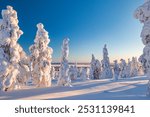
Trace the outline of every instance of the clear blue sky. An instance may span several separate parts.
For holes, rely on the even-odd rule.
[[[10,5],[14,7],[14,9],[18,11],[19,25],[22,30],[23,30],[24,34],[20,38],[19,42],[26,52],[29,53],[29,47],[33,42],[36,32],[36,24],[40,22],[44,24],[46,29],[49,33],[51,41],[50,46],[54,49],[53,57],[53,61],[59,61],[61,56],[61,48],[62,40],[66,37],[70,37],[70,54],[69,61],[87,62],[91,60],[91,54],[93,53],[98,59],[102,59],[102,49],[104,44],[106,43],[108,47],[109,52],[110,60],[123,58],[127,59],[129,57],[136,56],[138,57],[142,52],[143,45],[140,38],[140,33],[143,25],[139,23],[139,21],[133,18],[133,12],[139,5],[143,4],[144,0],[0,0],[0,10],[5,9],[6,5]]]

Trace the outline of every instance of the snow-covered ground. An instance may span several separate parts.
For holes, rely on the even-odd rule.
[[[95,80],[91,80],[83,81],[79,80],[79,79],[73,82],[73,87],[59,87],[55,86],[56,81],[53,81],[53,87],[49,88],[35,88],[31,86],[25,87],[21,90],[17,90],[8,92],[0,92],[0,99],[21,99],[26,100],[31,99],[43,99],[50,100],[48,99],[69,100],[149,100],[150,98],[146,97],[147,84],[148,80],[145,76],[141,76],[143,77],[128,78],[124,79],[120,79],[120,80],[116,82],[112,81],[109,79]]]

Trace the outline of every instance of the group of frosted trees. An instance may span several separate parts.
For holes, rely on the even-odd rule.
[[[128,63],[125,63],[127,62],[123,59],[121,59],[120,70],[121,74],[120,72],[120,77],[123,78],[130,77],[134,77],[140,74],[142,74],[141,71],[142,73],[142,69],[139,64],[136,57],[132,57],[132,61],[131,62],[129,58],[128,61]]]
[[[7,6],[7,9],[1,11],[2,19],[0,19],[0,90],[7,91],[16,89],[21,88],[22,85],[26,85],[30,77],[34,85],[38,87],[47,87],[51,86],[51,78],[54,77],[54,68],[51,68],[51,65],[53,49],[48,46],[50,42],[49,35],[48,37],[48,32],[44,29],[44,25],[40,23],[37,26],[37,32],[34,40],[34,44],[30,46],[29,50],[31,54],[27,56],[22,47],[19,45],[18,40],[23,33],[20,28],[18,24],[17,12],[10,6]],[[104,45],[103,52],[103,58],[101,62],[92,55],[92,59],[90,64],[90,68],[89,75],[87,74],[88,72],[86,68],[82,68],[80,76],[83,80],[86,80],[88,75],[91,80],[92,79],[109,78],[114,77],[114,80],[118,80],[119,77],[124,78],[137,76],[139,73],[139,64],[136,57],[133,57],[132,60],[127,62],[123,59],[120,60],[121,63],[118,63],[116,59],[114,62],[113,67],[111,67],[108,55],[108,51],[106,45]],[[143,53],[139,59],[142,64],[145,73],[150,77],[150,37],[150,0],[146,0],[144,4],[137,9],[135,13],[135,17],[141,21],[144,24],[141,36],[143,43],[145,46]],[[62,49],[62,53],[60,70],[57,85],[60,86],[71,86],[71,80],[77,79],[79,72],[76,65],[69,67],[68,59],[69,51],[69,39],[67,38],[63,40]],[[148,91],[147,95],[150,95],[150,81],[148,84]]]
[[[11,6],[7,6],[7,10],[2,10],[2,19],[0,19],[0,90],[7,91],[17,89],[22,87],[20,86],[26,85],[30,77],[31,79],[33,84],[37,87],[47,87],[51,86],[51,65],[53,49],[52,48],[48,46],[50,42],[49,35],[48,37],[48,32],[44,29],[44,25],[41,23],[37,24],[37,32],[34,40],[34,44],[30,46],[29,50],[31,54],[28,57],[24,52],[22,47],[17,42],[20,37],[23,33],[20,29],[19,25],[18,24],[17,12]],[[67,58],[69,53],[69,48],[68,44],[69,40],[65,39],[63,42],[62,51],[62,56],[60,72],[60,76],[58,81],[58,85],[70,85],[70,81],[68,78],[68,70],[69,72],[68,62]]]
[[[31,54],[27,56],[22,47],[17,42],[20,37],[23,33],[20,29],[18,23],[17,13],[11,6],[7,6],[7,10],[2,10],[2,19],[0,19],[0,90],[7,91],[17,89],[22,87],[20,86],[27,85],[28,80],[31,80],[33,84],[37,87],[50,87],[51,85],[51,80],[55,78],[55,68],[51,66],[53,49],[52,48],[48,46],[50,42],[49,36],[47,31],[44,29],[44,25],[41,23],[37,24],[37,30],[33,45],[31,45],[29,49]],[[77,79],[78,75],[78,70],[76,65],[69,67],[68,59],[69,51],[69,39],[67,38],[63,40],[62,49],[61,65],[59,71],[57,85],[60,86],[71,86],[71,80],[73,80]],[[83,79],[86,79],[87,72],[86,69],[82,69],[82,73]]]
[[[97,58],[96,60],[93,54],[92,55],[92,59],[90,65],[90,76],[89,74],[90,78],[90,79],[94,79],[107,78],[112,78],[113,73],[112,75],[112,69],[110,67],[110,63],[108,55],[108,53],[106,45],[105,45],[103,49],[103,60],[102,60],[100,64],[100,62]]]
[[[150,0],[145,0],[145,3],[141,6],[137,8],[134,15],[136,19],[139,19],[142,24],[143,22],[143,28],[141,34],[142,41],[145,46],[143,50],[143,54],[140,56],[139,60],[142,64],[144,71],[147,75],[148,78],[150,78]],[[147,96],[150,96],[150,80],[148,83],[148,87]]]
[[[104,45],[103,52],[103,58],[101,62],[99,60],[95,59],[94,55],[92,55],[92,59],[90,65],[90,79],[101,79],[110,78],[114,78],[114,80],[118,80],[119,76],[121,78],[126,78],[138,76],[140,73],[141,75],[140,70],[142,73],[142,69],[139,64],[136,57],[133,57],[131,62],[129,58],[128,61],[128,63],[123,59],[120,60],[120,65],[117,60],[115,60],[113,65],[110,65],[110,63],[108,55],[108,51],[106,45]]]

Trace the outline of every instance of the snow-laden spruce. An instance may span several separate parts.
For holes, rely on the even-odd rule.
[[[102,73],[101,78],[112,78],[113,76],[112,70],[110,64],[109,57],[108,56],[108,52],[106,44],[105,43],[103,50],[103,59],[101,63],[102,63]]]
[[[113,72],[114,70],[114,81],[117,81],[119,77],[120,70],[119,65],[116,59],[114,62]]]
[[[126,68],[127,66],[126,71],[126,77],[128,77],[128,79],[131,75],[131,67],[132,63],[129,58],[128,61]]]
[[[145,3],[141,6],[137,8],[134,14],[135,18],[140,20],[140,22],[144,24],[141,34],[142,41],[145,46],[143,50],[143,54],[140,56],[139,61],[141,62],[144,69],[144,71],[150,79],[150,61],[149,63],[150,59],[150,0],[145,0]],[[150,96],[150,80],[148,83],[148,87],[147,96]]]
[[[81,75],[82,68],[78,68],[77,71],[77,77],[80,77]]]
[[[26,84],[29,74],[29,69],[27,65],[28,63],[28,59],[25,53],[22,48],[17,42],[20,37],[23,33],[20,29],[19,25],[18,24],[19,20],[18,22],[17,12],[11,6],[7,6],[7,8],[6,10],[2,10],[2,19],[0,19],[0,90],[6,91],[9,90],[13,90],[18,88],[22,88],[20,86],[24,84]]]
[[[55,75],[56,71],[55,73],[55,67],[53,67],[55,66],[51,67],[50,76],[51,74],[51,79],[55,79],[56,78]]]
[[[61,63],[60,67],[60,71],[58,80],[57,85],[60,86],[71,86],[71,80],[69,76],[69,66],[68,62],[69,48],[69,39],[67,38],[63,40],[62,51]]]
[[[127,78],[129,74],[127,68],[127,64],[125,60],[123,59],[119,60],[121,61],[120,66],[120,77],[123,78]]]
[[[92,59],[90,65],[90,70],[89,75],[90,79],[100,79],[101,71],[101,65],[99,60],[97,58],[96,60],[93,54],[92,55]]]
[[[101,75],[101,64],[99,60],[97,59],[96,58],[95,63],[94,75],[94,79],[100,79]]]
[[[78,70],[76,65],[72,66],[70,66],[69,71],[69,76],[71,80],[76,80],[77,78],[77,76]]]
[[[90,64],[90,71],[89,75],[90,79],[94,79],[94,74],[95,64],[95,60],[96,60],[94,55],[92,53],[92,58]]]
[[[84,68],[83,66],[81,73],[80,79],[82,79],[84,81],[88,79],[87,76],[87,68]]]
[[[44,25],[42,23],[38,23],[40,24],[37,24],[37,28],[38,28],[34,42],[34,44],[30,46],[29,51],[30,49],[31,54],[30,58],[31,62],[32,76],[33,83],[38,87],[47,87],[51,86],[51,75],[50,77],[51,65],[53,49],[47,45],[50,43],[49,35],[48,37],[48,32],[44,29]]]
[[[74,73],[74,79],[77,79],[78,75],[78,73],[77,62],[74,66],[74,71],[73,69]]]
[[[131,71],[130,76],[133,77],[137,76],[138,74],[138,62],[136,57],[132,57],[131,67]]]

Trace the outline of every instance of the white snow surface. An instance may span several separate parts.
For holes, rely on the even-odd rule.
[[[120,79],[116,82],[113,82],[115,81],[109,79],[93,80],[88,80],[84,81],[80,79],[78,79],[72,82],[73,87],[61,87],[56,85],[56,80],[53,80],[53,86],[48,88],[38,88],[31,86],[27,86],[23,88],[25,89],[11,91],[5,92],[1,91],[0,93],[0,97],[1,101],[3,99],[7,100],[11,99],[18,100],[31,100],[29,99],[36,100],[45,100],[43,99],[50,100],[149,100],[150,98],[146,96],[146,94],[148,78],[144,76],[138,76],[140,77],[136,77],[130,78]]]

